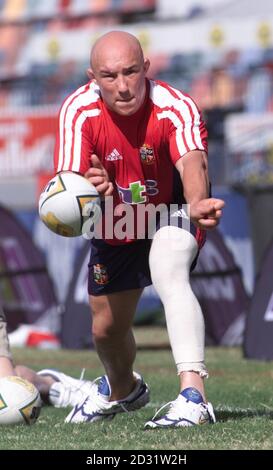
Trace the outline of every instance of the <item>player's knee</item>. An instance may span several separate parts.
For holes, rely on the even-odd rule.
[[[115,327],[111,325],[103,325],[103,326],[96,327],[98,326],[93,326],[92,331],[92,335],[95,342],[96,343],[101,343],[114,342],[118,343],[123,340],[123,339],[126,335]]]
[[[125,334],[121,325],[116,322],[114,322],[112,317],[108,310],[99,312],[101,313],[93,316],[92,330],[92,334],[95,341],[106,341],[115,338],[121,337]]]
[[[150,258],[150,269],[152,281],[156,289],[164,290],[166,289],[169,293],[173,290],[176,291],[181,289],[181,284],[189,283],[189,268],[188,264],[183,258],[178,261],[174,258],[173,260],[170,256],[165,258],[165,257],[154,256],[154,252]]]
[[[116,328],[111,324],[107,322],[102,322],[94,321],[92,327],[92,334],[95,341],[106,341],[117,334],[116,332]]]
[[[198,248],[196,241],[192,235],[186,231],[175,227],[165,227],[155,234],[150,253],[149,261],[152,280],[157,290],[164,291],[165,289],[172,290],[181,289],[181,285],[189,282],[189,274],[191,265],[193,260],[196,255]]]

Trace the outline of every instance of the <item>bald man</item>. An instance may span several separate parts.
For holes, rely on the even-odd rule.
[[[93,319],[93,336],[97,351],[106,373],[95,382],[92,391],[83,402],[77,404],[68,416],[66,422],[91,422],[114,418],[117,413],[138,410],[149,401],[149,389],[141,375],[133,370],[136,350],[132,327],[136,306],[144,288],[153,283],[163,303],[171,346],[180,382],[180,393],[163,414],[157,415],[146,424],[147,428],[187,426],[215,422],[212,405],[205,400],[204,379],[208,375],[204,360],[204,322],[200,306],[190,287],[189,274],[195,264],[205,237],[205,230],[212,229],[218,224],[224,204],[222,200],[210,198],[207,156],[207,131],[197,106],[189,96],[165,83],[148,79],[149,60],[145,58],[138,39],[126,32],[112,31],[99,38],[92,48],[88,74],[90,81],[67,98],[60,111],[59,133],[55,151],[55,172],[72,171],[84,175],[96,188],[101,196],[103,211],[99,229],[91,241],[88,288]],[[110,221],[115,229],[109,232]]]

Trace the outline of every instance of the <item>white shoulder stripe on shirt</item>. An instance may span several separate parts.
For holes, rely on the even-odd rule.
[[[160,113],[156,114],[159,120],[168,118],[169,119],[170,119],[173,124],[176,128],[176,141],[178,149],[180,155],[183,155],[188,151],[183,141],[181,129],[182,128],[182,124],[179,118],[173,111],[169,110],[165,110]]]
[[[178,113],[178,115],[170,110],[171,113],[165,113],[164,117],[171,119],[177,130],[176,134],[177,144],[179,152],[183,150],[182,156],[187,151],[184,142],[182,146],[181,145],[182,138],[178,140],[179,134],[183,132],[185,140],[189,150],[193,150],[197,147],[204,150],[201,138],[199,126],[200,124],[200,116],[197,108],[193,101],[174,88],[170,87],[176,94],[179,98],[172,95],[169,90],[161,85],[151,81],[151,92],[150,97],[155,104],[163,110],[166,108],[174,108]],[[160,112],[160,120],[163,116]],[[178,118],[174,120],[174,114]],[[190,110],[192,110],[193,118],[190,111]],[[195,141],[194,143],[193,135],[194,135]],[[190,106],[189,110],[188,104]]]
[[[84,111],[78,118],[75,125],[75,130],[74,147],[72,150],[73,156],[73,160],[72,171],[74,171],[78,172],[80,168],[81,162],[81,158],[82,138],[81,129],[85,121],[88,117],[94,117],[99,115],[101,111],[100,110],[96,108],[96,109]],[[65,167],[64,170],[66,169]]]
[[[78,89],[71,95],[67,98],[63,105],[60,113],[59,126],[59,131],[60,141],[59,150],[58,167],[57,171],[60,171],[69,168],[71,160],[73,156],[72,150],[73,132],[72,126],[73,120],[79,108],[90,104],[97,101],[99,98],[97,91],[97,85],[91,83],[89,87],[83,86]]]
[[[59,147],[58,164],[57,171],[61,171],[63,163],[64,157],[63,147],[64,139],[64,122],[65,114],[70,102],[72,101],[74,97],[83,92],[85,88],[85,86],[83,86],[78,89],[71,95],[70,94],[64,102],[61,109],[59,119]]]
[[[171,87],[178,95],[183,100],[188,103],[191,109],[194,116],[192,131],[193,131],[196,143],[200,149],[204,150],[204,146],[203,146],[199,127],[200,125],[200,114],[197,107],[195,103],[190,97],[185,95],[180,91]]]

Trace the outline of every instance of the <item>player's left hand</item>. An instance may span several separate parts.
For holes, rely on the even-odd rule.
[[[222,213],[222,209],[225,204],[223,200],[214,198],[207,198],[190,204],[190,217],[193,223],[198,227],[202,229],[206,229],[207,230],[212,229],[217,226],[220,220]]]

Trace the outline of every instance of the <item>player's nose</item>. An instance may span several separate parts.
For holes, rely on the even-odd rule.
[[[128,92],[128,85],[126,77],[123,75],[119,75],[117,79],[117,82],[118,90],[120,93],[124,93]]]

